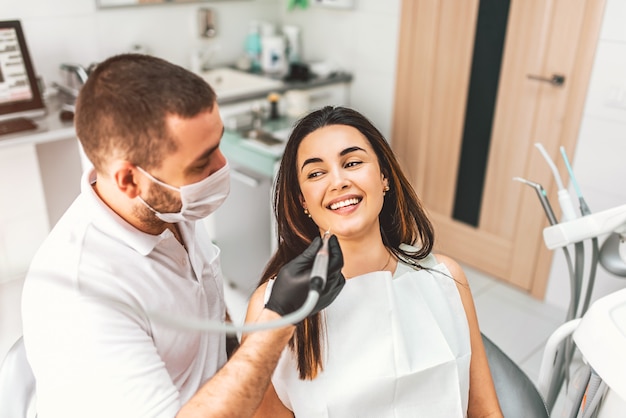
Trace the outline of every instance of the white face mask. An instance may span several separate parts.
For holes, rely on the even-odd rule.
[[[202,180],[198,182],[182,186],[178,188],[165,183],[155,178],[150,174],[137,165],[137,169],[147,176],[154,182],[169,189],[179,192],[181,198],[182,206],[179,212],[161,213],[156,210],[152,207],[139,196],[140,201],[153,212],[161,220],[168,223],[175,223],[185,221],[195,221],[205,218],[219,208],[228,196],[230,189],[229,165],[227,161],[225,166]]]

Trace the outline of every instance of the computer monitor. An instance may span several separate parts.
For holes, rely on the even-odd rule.
[[[30,56],[22,29],[20,21],[14,20],[10,21],[0,21],[0,121],[17,117],[27,117],[31,118],[45,115],[46,111],[39,88]]]

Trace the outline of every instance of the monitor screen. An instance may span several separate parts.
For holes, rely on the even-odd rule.
[[[25,40],[20,21],[15,20],[11,21],[0,21],[0,120],[21,116],[30,117],[42,116],[45,112],[45,108]]]

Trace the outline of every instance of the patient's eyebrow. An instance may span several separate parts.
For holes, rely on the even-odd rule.
[[[360,147],[356,146],[354,146],[346,148],[339,153],[339,156],[344,156],[353,152],[360,151],[367,152],[366,150]],[[313,157],[308,159],[303,162],[301,169],[301,171],[304,169],[307,164],[322,162],[323,161],[321,158],[317,157]]]
[[[318,157],[313,157],[315,158],[310,158],[304,161],[301,168],[301,172],[305,167],[305,166],[309,164],[321,162],[323,161],[322,159]]]
[[[344,156],[352,152],[361,151],[366,152],[366,150],[362,148],[357,146],[352,146],[354,147],[349,147],[343,150],[339,153],[340,156]]]

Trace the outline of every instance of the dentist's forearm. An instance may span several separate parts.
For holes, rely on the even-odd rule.
[[[295,327],[290,326],[279,329],[257,332],[247,335],[245,341],[237,350],[233,356],[218,373],[202,386],[198,391],[179,411],[176,418],[205,417],[243,417],[252,416],[260,403],[270,382],[271,376],[283,349],[293,334]],[[270,321],[280,317],[277,313],[264,309],[258,318],[258,322]]]

